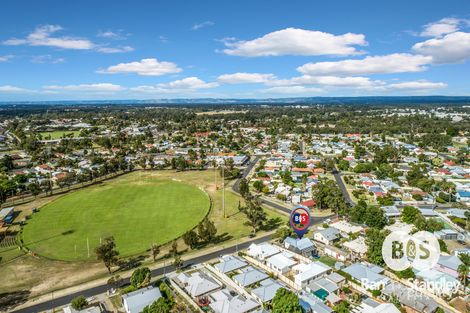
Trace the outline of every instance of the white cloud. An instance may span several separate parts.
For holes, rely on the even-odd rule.
[[[459,30],[461,25],[468,22],[468,21],[460,19],[454,18],[444,18],[439,21],[427,24],[423,26],[423,30],[420,34],[420,36],[427,37],[440,37],[447,34],[455,32]]]
[[[297,68],[298,71],[305,74],[314,75],[357,75],[380,74],[390,73],[413,72],[417,72],[426,70],[426,65],[432,63],[432,57],[428,56],[408,54],[404,53],[396,53],[394,54],[379,56],[369,56],[363,59],[357,60],[346,60],[331,62],[326,62],[308,63]]]
[[[288,81],[290,84],[303,85],[319,85],[323,86],[344,87],[348,87],[363,88],[370,87],[383,84],[381,81],[373,81],[366,77],[348,77],[326,76],[314,76],[305,75],[293,78]]]
[[[64,63],[65,61],[65,59],[60,57],[59,58],[55,58],[51,55],[47,54],[49,55],[42,55],[34,56],[31,58],[31,62],[39,64],[49,63],[54,64]]]
[[[115,47],[111,47],[103,46],[102,47],[98,47],[97,50],[98,52],[107,53],[121,53],[134,51],[134,48],[130,46]]]
[[[355,48],[356,45],[363,46],[368,45],[363,34],[346,33],[338,36],[326,32],[308,30],[293,28],[287,28],[281,30],[269,33],[262,37],[247,41],[226,41],[224,42],[227,47],[223,52],[230,55],[234,55],[251,57],[266,56],[295,55],[353,55],[363,53]]]
[[[0,56],[0,62],[5,62],[13,58],[15,56],[11,55],[3,55],[5,56]]]
[[[194,31],[199,30],[199,29],[211,26],[215,25],[214,24],[214,22],[210,21],[205,21],[201,23],[197,23],[195,24],[190,28]]]
[[[94,84],[89,84],[67,85],[54,85],[44,86],[43,89],[53,91],[77,91],[100,92],[114,92],[124,90],[125,88],[119,85],[108,83],[98,83]]]
[[[107,30],[109,31],[102,31],[98,32],[97,37],[115,40],[122,40],[126,39],[127,36],[123,34],[123,31],[121,30],[117,31],[113,31]]]
[[[420,80],[418,81],[414,81],[395,83],[390,84],[386,86],[387,89],[392,90],[426,90],[439,89],[446,88],[447,84],[446,83],[438,82],[432,82],[424,80]]]
[[[4,41],[4,45],[19,45],[42,46],[46,46],[59,48],[66,49],[89,50],[94,48],[94,44],[90,40],[71,37],[50,37],[55,33],[63,29],[58,25],[44,25],[36,28],[34,32],[30,33],[27,37],[23,39],[19,39],[15,38]]]
[[[319,88],[300,86],[278,86],[260,90],[262,93],[283,94],[297,95],[300,94],[317,94],[323,92],[323,90]]]
[[[470,57],[470,33],[462,32],[457,32],[448,34],[441,38],[435,38],[427,40],[423,42],[417,43],[412,47],[413,50],[421,54],[432,57],[434,63],[456,63],[461,62]]]
[[[14,93],[25,92],[29,91],[29,90],[22,88],[10,85],[2,85],[4,86],[0,86],[0,93]]]
[[[188,77],[183,79],[174,81],[167,83],[161,83],[153,86],[149,85],[145,85],[131,88],[132,91],[140,92],[153,93],[182,93],[193,92],[202,89],[207,89],[217,87],[218,83],[214,82],[208,83],[196,77]]]
[[[3,42],[4,45],[10,45],[14,46],[18,45],[41,46],[54,47],[54,48],[78,50],[95,50],[104,53],[115,53],[132,51],[134,50],[131,46],[117,47],[108,47],[104,45],[97,44],[86,38],[81,38],[66,36],[59,36],[55,37],[52,35],[64,29],[58,25],[45,25],[43,26],[39,26],[31,33],[24,38],[15,38],[9,39]]]
[[[141,59],[143,60],[127,63],[120,63],[116,65],[111,66],[104,70],[98,70],[98,73],[116,74],[119,73],[134,73],[143,76],[159,76],[167,74],[179,73],[183,70],[174,63],[170,62],[159,61],[155,58],[149,58],[147,59]]]
[[[219,82],[227,84],[239,84],[260,83],[265,83],[276,79],[276,76],[273,74],[250,73],[239,72],[240,73],[226,74],[220,75],[217,79]]]

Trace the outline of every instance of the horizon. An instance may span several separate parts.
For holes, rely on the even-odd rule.
[[[254,2],[245,0],[234,3],[224,3],[213,0],[189,4],[183,0],[168,2],[163,1],[130,3],[115,0],[112,6],[99,2],[61,3],[51,0],[37,1],[3,1],[0,13],[0,102],[45,101],[101,101],[175,99],[274,99],[318,97],[430,96],[470,96],[470,82],[467,74],[470,70],[470,2],[457,0],[431,2],[423,1],[384,3],[339,0],[329,3],[314,3],[307,1],[292,3],[274,2],[265,0]]]

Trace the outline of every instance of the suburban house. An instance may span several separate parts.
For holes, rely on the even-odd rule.
[[[324,254],[335,259],[337,261],[345,262],[346,260],[350,259],[350,255],[349,253],[334,246],[326,245],[324,248]]]
[[[316,254],[316,248],[313,242],[308,238],[296,239],[291,237],[287,237],[284,241],[284,245],[286,249],[294,252],[295,253],[308,257],[312,256]]]
[[[278,289],[283,288],[283,286],[275,280],[274,280],[270,278],[260,282],[260,287],[256,288],[252,290],[252,295],[259,301],[263,303],[268,302],[270,302],[274,297]]]
[[[160,289],[153,287],[146,287],[124,295],[122,296],[123,304],[126,313],[140,313],[147,306],[158,300],[161,296]]]
[[[326,245],[331,245],[340,238],[340,232],[337,228],[329,227],[327,228],[316,231],[313,235],[313,239]]]
[[[384,270],[377,266],[366,264],[359,263],[355,263],[343,269],[344,272],[350,275],[354,279],[361,284],[364,288],[374,290],[380,289],[384,286],[388,284],[390,280],[386,277],[380,274]]]
[[[255,258],[259,260],[264,260],[280,252],[280,249],[270,244],[265,243],[263,244],[251,244],[248,249],[247,252],[248,255]]]
[[[355,234],[363,231],[364,229],[362,226],[354,225],[346,221],[342,220],[330,224],[330,228],[331,227],[335,228],[340,231],[340,233],[343,237],[347,237],[351,234]]]
[[[401,304],[412,310],[406,310],[411,312],[434,313],[439,307],[435,300],[430,297],[425,295],[420,292],[405,286],[403,284],[392,282],[384,287],[382,290],[383,295],[390,300],[394,296],[399,300]]]
[[[198,297],[204,295],[221,288],[222,284],[210,276],[206,273],[201,271],[196,272],[191,274],[181,273],[175,278],[175,282],[189,294],[193,297]]]
[[[250,266],[242,270],[243,271],[239,274],[234,276],[233,279],[236,283],[242,287],[246,287],[252,285],[265,279],[269,277],[267,274],[257,269]]]
[[[284,274],[290,271],[293,265],[294,266],[298,262],[294,259],[292,254],[287,252],[283,252],[270,257],[266,260],[266,265],[270,268],[275,272],[279,274]]]
[[[214,266],[220,273],[225,274],[232,271],[237,270],[246,266],[247,266],[247,263],[239,258],[235,256],[229,255],[225,255],[220,258],[221,262],[214,265]]]
[[[439,271],[450,275],[455,278],[458,278],[459,276],[458,272],[458,268],[462,263],[458,256],[452,255],[447,256],[445,255],[441,255],[437,263],[434,268]],[[469,276],[470,278],[470,273]]]
[[[294,274],[294,281],[297,285],[303,287],[307,286],[311,282],[327,274],[331,271],[330,267],[320,262],[312,262],[310,263],[301,263],[293,267],[292,270]]]
[[[367,298],[362,301],[360,305],[355,308],[353,312],[356,313],[400,313],[400,310],[397,309],[394,304],[390,303],[381,303],[374,300],[370,298]]]
[[[252,298],[247,298],[241,295],[232,295],[228,289],[223,289],[215,292],[210,295],[211,301],[209,305],[212,310],[216,313],[229,313],[234,312],[241,313],[250,312],[259,307],[261,305]]]

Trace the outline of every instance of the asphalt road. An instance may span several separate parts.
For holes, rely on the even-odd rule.
[[[66,305],[71,302],[72,299],[78,296],[84,296],[87,298],[106,292],[111,287],[107,284],[103,284],[86,290],[81,291],[54,299],[25,308],[17,310],[13,310],[12,312],[25,313],[32,313],[49,310],[58,307]],[[245,249],[253,243],[259,243],[267,241],[271,239],[271,235],[265,235],[265,236],[242,243],[211,253],[184,261],[183,267],[188,267],[192,265],[209,261],[222,255],[235,253],[239,250]],[[152,276],[154,277],[169,273],[175,270],[175,266],[169,265],[152,271]],[[129,279],[124,279],[123,284],[129,284]]]
[[[341,172],[337,170],[335,170],[334,172],[333,170],[333,175],[337,184],[341,190],[341,191],[346,202],[347,203],[351,206],[355,206],[355,203],[350,196],[348,191],[341,177]]]
[[[239,187],[240,181],[242,178],[246,178],[247,176],[255,165],[256,165],[260,158],[258,155],[252,162],[251,160],[249,164],[247,167],[242,173],[241,177],[233,184],[232,189],[234,192],[239,193]],[[283,212],[290,214],[291,210],[291,209],[271,201],[263,199],[260,199],[262,203],[263,203]]]

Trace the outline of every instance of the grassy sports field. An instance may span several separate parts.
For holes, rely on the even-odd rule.
[[[144,180],[136,179],[136,175],[128,175],[118,179],[83,189],[64,196],[42,207],[39,212],[35,213],[24,228],[22,237],[25,245],[31,250],[39,255],[54,259],[65,260],[95,260],[94,248],[107,236],[114,236],[118,249],[123,257],[144,252],[152,243],[163,244],[181,235],[198,224],[208,212],[210,205],[209,197],[206,193],[195,186],[165,178],[148,177]]]
[[[42,135],[43,139],[49,138],[50,135],[50,139],[53,140],[61,138],[65,135],[73,134],[75,136],[73,137],[78,137],[80,133],[80,131],[52,131],[48,132],[41,132],[40,134]]]

